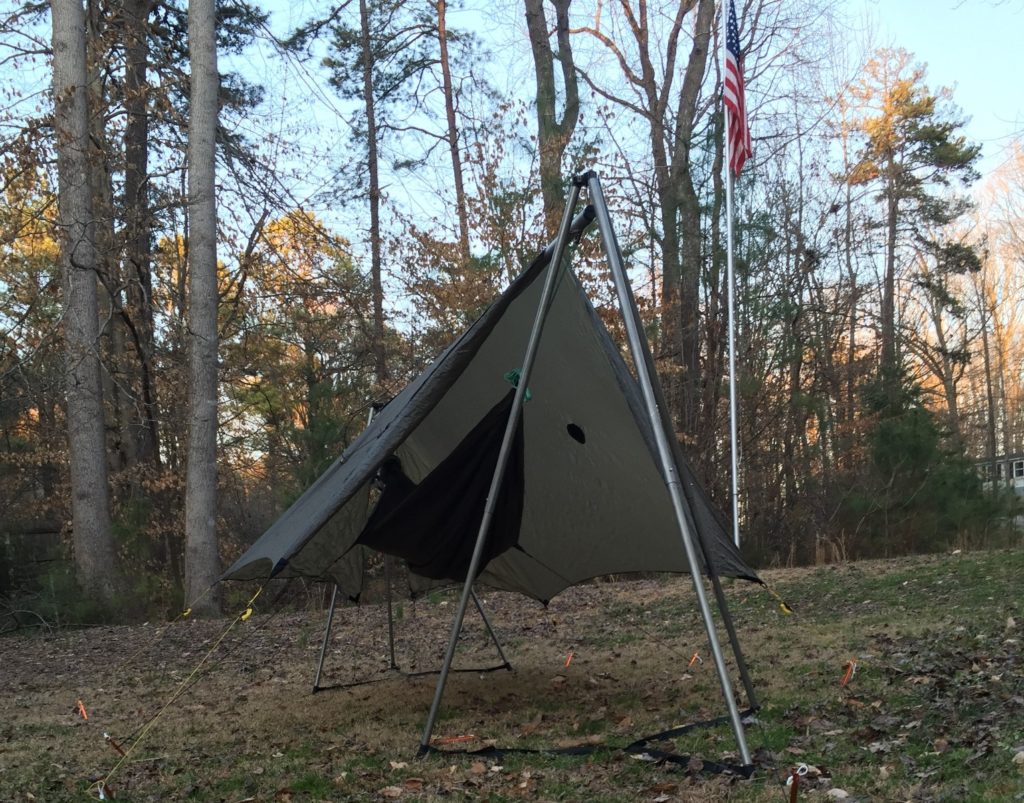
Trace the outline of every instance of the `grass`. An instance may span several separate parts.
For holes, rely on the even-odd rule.
[[[787,801],[784,779],[793,765],[809,764],[799,798],[824,800],[828,789],[843,789],[857,800],[1024,801],[1024,767],[1013,760],[1024,748],[1024,553],[1018,550],[884,561],[765,573],[772,585],[796,610],[786,617],[763,589],[739,582],[725,588],[763,708],[746,733],[757,767],[751,781],[690,771],[686,766],[639,761],[619,750],[638,736],[721,714],[724,708],[687,578],[598,583],[567,591],[545,608],[513,595],[487,592],[483,598],[517,672],[453,674],[435,732],[440,737],[473,735],[461,746],[540,748],[590,742],[602,749],[588,756],[509,752],[498,758],[437,754],[417,759],[415,751],[436,678],[389,674],[384,606],[340,609],[322,684],[368,679],[380,682],[312,695],[309,691],[324,614],[260,613],[227,636],[198,682],[171,704],[134,749],[134,737],[175,691],[226,628],[228,621],[110,628],[0,640],[0,691],[6,704],[0,727],[2,799],[55,801],[97,799],[92,788],[121,758],[102,733],[132,751],[109,778],[118,800],[282,801],[480,800],[657,801],[682,800]],[[452,595],[434,592],[428,599],[404,603],[396,631],[398,660],[406,670],[438,666],[453,609]],[[727,725],[690,733],[657,747],[713,761],[736,762],[736,745]],[[465,667],[496,663],[481,624],[470,617],[457,660]],[[858,670],[845,688],[839,682],[852,659]],[[87,705],[88,722],[75,711],[78,698]],[[695,651],[705,660],[688,666]]]

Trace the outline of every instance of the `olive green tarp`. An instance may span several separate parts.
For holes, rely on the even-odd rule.
[[[688,572],[688,564],[638,384],[572,271],[566,265],[545,323],[520,424],[522,459],[516,531],[490,553],[477,578],[480,583],[547,601],[566,587],[600,575],[631,572]],[[488,309],[425,370],[376,415],[368,427],[316,481],[223,575],[223,580],[302,576],[336,582],[344,593],[356,599],[362,589],[364,545],[360,543],[369,515],[370,487],[384,463],[397,456],[404,474],[416,486],[429,481],[430,492],[411,495],[400,521],[388,534],[385,550],[401,558],[436,539],[438,549],[465,549],[464,538],[475,540],[477,530],[462,523],[455,532],[438,532],[436,505],[462,504],[479,511],[491,477],[481,468],[485,482],[440,482],[436,470],[452,471],[450,457],[508,395],[523,357],[552,253],[549,246]],[[728,531],[676,445],[675,456],[694,531],[699,535],[705,561],[719,575],[759,581],[728,536]],[[411,585],[425,589],[439,580],[464,581],[465,562],[452,558],[450,577],[421,577],[410,567]],[[496,450],[496,444],[482,441],[481,449]],[[428,532],[416,525],[420,519],[430,523]]]

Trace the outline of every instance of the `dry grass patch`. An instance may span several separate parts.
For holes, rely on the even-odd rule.
[[[694,652],[708,653],[687,578],[600,583],[569,590],[545,608],[512,594],[481,595],[517,671],[453,674],[435,733],[441,737],[474,737],[456,746],[546,747],[588,742],[608,748],[586,757],[508,753],[498,761],[461,755],[415,755],[435,676],[409,678],[389,671],[385,609],[380,604],[339,609],[322,683],[376,682],[310,694],[324,612],[260,613],[231,631],[195,684],[164,712],[110,780],[119,800],[273,801],[358,800],[785,800],[784,774],[801,761],[822,771],[806,781],[800,797],[824,799],[828,789],[841,788],[858,800],[1011,800],[1024,792],[1015,751],[1024,750],[1024,685],[1020,654],[1024,560],[1019,552],[999,552],[766,573],[798,613],[783,617],[773,600],[757,587],[735,583],[726,588],[764,708],[747,734],[759,767],[751,781],[687,772],[685,767],[640,762],[617,750],[638,736],[724,712],[711,661],[686,666]],[[0,745],[4,800],[78,800],[120,760],[104,732],[125,748],[192,671],[229,623],[222,621],[106,628],[2,639],[0,689],[7,704]],[[452,595],[441,594],[397,607],[397,661],[407,672],[439,667],[454,605]],[[673,750],[714,760],[737,760],[728,726],[677,739]],[[466,668],[500,663],[472,611],[456,663]],[[859,665],[852,683],[840,689],[844,666],[852,657]],[[88,722],[75,710],[78,698],[87,706]]]

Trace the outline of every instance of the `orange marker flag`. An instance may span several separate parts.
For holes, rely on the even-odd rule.
[[[856,671],[857,665],[856,660],[851,659],[847,662],[845,673],[840,683],[841,688],[847,686],[854,676]]]
[[[88,715],[86,709],[82,700],[78,698],[77,703],[77,708],[78,712],[84,720],[88,721]]]

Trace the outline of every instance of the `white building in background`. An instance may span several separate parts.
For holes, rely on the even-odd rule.
[[[994,461],[979,461],[977,465],[987,486],[994,479],[996,484],[1011,488],[1020,496],[1024,497],[1024,453],[1018,453],[1009,455],[997,456]]]

